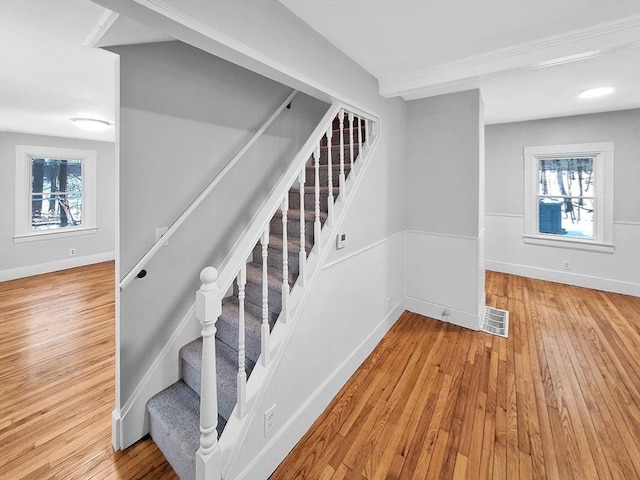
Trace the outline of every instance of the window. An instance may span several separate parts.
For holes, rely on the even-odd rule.
[[[537,147],[528,147],[524,148],[525,170],[525,229],[523,240],[527,243],[612,253],[613,209],[613,142],[601,143],[565,145]]]
[[[95,232],[95,168],[96,152],[89,150],[66,149],[43,147],[36,147],[17,145],[16,150],[16,207],[15,242],[35,240],[45,238],[91,233]]]

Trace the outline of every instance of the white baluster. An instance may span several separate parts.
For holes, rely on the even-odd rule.
[[[320,234],[321,230],[320,213],[320,190],[319,169],[319,165],[320,149],[318,145],[314,152],[315,178],[315,210],[314,233],[314,247],[319,254],[320,250]]]
[[[299,273],[297,282],[300,286],[304,286],[305,279],[306,251],[305,226],[305,219],[304,192],[306,177],[306,170],[303,166],[298,178],[300,195],[300,240],[299,263]]]
[[[281,319],[283,323],[286,323],[288,316],[288,304],[290,289],[289,283],[288,262],[288,233],[287,229],[289,202],[288,193],[284,199],[281,206],[282,218],[283,256],[283,261],[282,270],[283,274],[282,291],[282,298]]]
[[[368,147],[370,144],[370,134],[371,136],[370,127],[370,121],[367,119],[365,119],[365,141],[366,145],[367,155],[368,157]]]
[[[262,314],[261,337],[261,341],[262,351],[261,356],[263,366],[267,366],[269,362],[269,338],[270,332],[269,321],[268,298],[268,268],[267,263],[269,235],[269,227],[268,224],[261,238],[262,250]]]
[[[237,414],[240,419],[244,417],[246,410],[246,385],[247,379],[245,367],[245,298],[246,272],[246,263],[243,264],[237,277],[239,309],[238,328],[238,363],[237,386]]]
[[[344,130],[343,132],[344,124],[344,109],[341,109],[339,114],[340,144],[340,163],[339,186],[339,194],[342,199],[346,198],[345,183],[344,158]]]
[[[203,346],[202,351],[201,389],[200,412],[200,446],[196,455],[196,478],[219,480],[221,476],[221,454],[217,434],[217,420],[218,416],[217,395],[216,366],[215,337],[216,329],[215,324],[222,311],[222,293],[217,285],[218,271],[212,267],[207,267],[202,270],[200,277],[202,283],[200,288],[196,293],[196,315],[202,326]]]
[[[353,128],[354,114],[351,112],[348,113],[349,127],[349,132],[350,154],[350,167],[351,165],[350,175],[355,179],[354,162],[354,141]]]
[[[328,192],[327,197],[328,209],[328,213],[327,222],[330,223],[333,221],[333,183],[332,152],[332,148],[333,122],[326,134],[327,144],[327,157],[328,179]]]
[[[359,117],[357,117],[358,129],[358,141],[359,145],[358,152],[358,156],[359,160],[362,160],[362,148],[363,144],[362,125],[362,119]]]

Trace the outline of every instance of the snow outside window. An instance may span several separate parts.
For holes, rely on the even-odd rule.
[[[612,253],[614,249],[612,236],[613,226],[613,142],[599,143],[530,147],[524,147],[525,174],[524,223],[525,229],[523,239],[525,243]]]

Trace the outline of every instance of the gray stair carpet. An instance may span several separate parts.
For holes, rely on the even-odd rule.
[[[181,479],[186,480],[195,480],[195,457],[200,437],[199,424],[202,351],[202,339],[198,338],[180,348],[179,359],[181,380],[152,397],[147,404],[151,436]],[[222,312],[216,324],[216,355],[218,415],[218,435],[221,435],[236,403],[238,364],[238,348],[239,288],[234,280],[233,295],[223,299]],[[262,299],[262,245],[258,242],[252,252],[252,261],[247,264],[247,282],[245,288],[245,371],[249,377],[261,353]],[[282,218],[282,212],[278,210],[271,221],[267,253],[268,323],[271,330],[274,326],[282,308],[283,256],[284,244]],[[287,217],[288,284],[293,287],[299,274],[300,230],[300,192],[297,183],[289,192],[289,209]],[[311,157],[306,165],[306,180],[304,194],[305,254],[309,254],[314,244],[315,202],[315,166]],[[323,227],[328,217],[328,179],[327,142],[325,138],[321,141],[319,168],[320,190],[320,220]],[[337,199],[339,191],[339,125],[337,118],[333,121],[332,160],[333,198]],[[345,116],[344,128],[345,178],[351,173],[348,124]],[[354,159],[359,151],[358,136],[354,122]]]

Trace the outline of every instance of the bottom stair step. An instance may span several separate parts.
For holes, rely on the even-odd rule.
[[[149,416],[150,434],[168,461],[182,480],[195,479],[195,456],[200,442],[199,418],[200,412],[198,395],[187,385],[182,381],[178,381],[154,396],[147,403],[147,409]],[[225,424],[225,419],[218,417],[218,435],[220,435]]]

